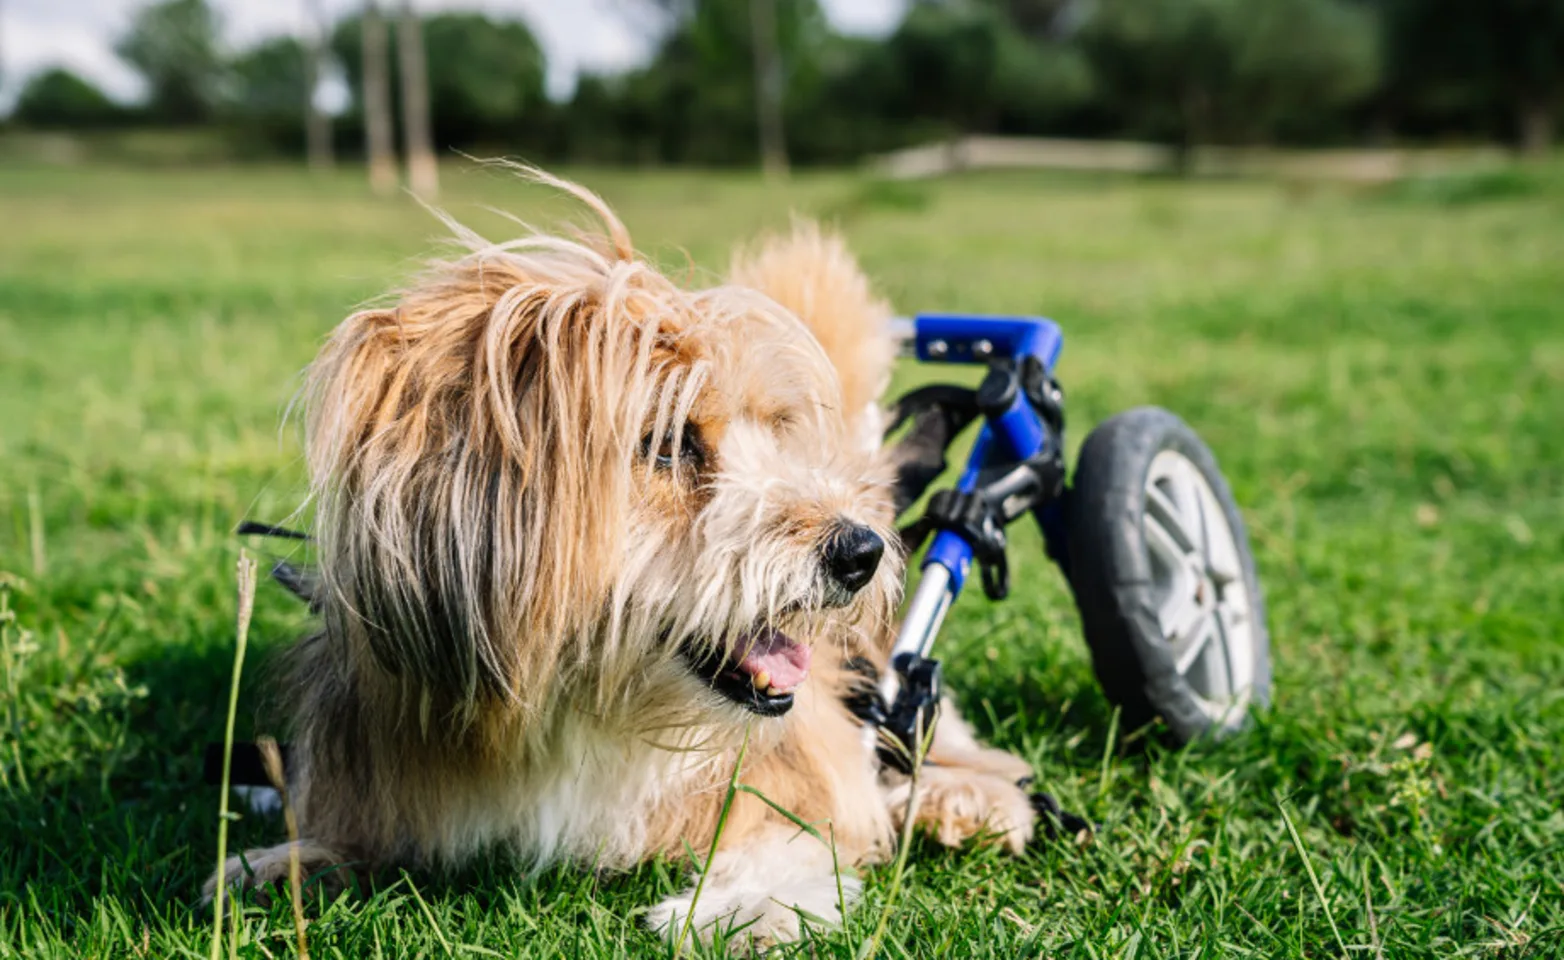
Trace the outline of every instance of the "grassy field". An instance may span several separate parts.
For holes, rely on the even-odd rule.
[[[1564,192],[1552,174],[1510,174],[1360,194],[1259,185],[988,176],[903,187],[812,175],[775,190],[739,175],[576,173],[618,205],[643,248],[669,266],[718,272],[730,243],[800,212],[836,219],[900,309],[1045,312],[1062,321],[1073,440],[1117,409],[1150,402],[1178,410],[1212,444],[1246,510],[1271,611],[1276,702],[1242,738],[1171,752],[1148,737],[1113,737],[1066,591],[1026,531],[1015,551],[1016,598],[999,606],[964,597],[941,647],[952,683],[986,735],[1034,761],[1042,784],[1105,826],[1089,844],[1041,845],[1023,859],[917,844],[902,897],[888,905],[888,871],[868,871],[864,909],[797,956],[852,957],[889,905],[884,957],[1564,957]],[[235,523],[286,518],[302,498],[297,429],[279,426],[301,369],[334,322],[410,270],[441,229],[409,200],[372,201],[354,176],[315,182],[294,171],[150,172],[0,169],[0,671],[0,957],[205,957],[211,917],[195,903],[215,856],[217,790],[200,785],[200,748],[221,732],[233,654]],[[561,869],[530,879],[495,861],[457,877],[418,876],[320,909],[309,930],[313,957],[668,955],[637,915],[683,882],[667,864],[616,877]],[[576,212],[499,174],[469,167],[448,170],[446,207],[492,236],[507,229],[488,204],[543,222]],[[264,662],[308,624],[277,587],[261,587],[239,733],[265,732]],[[291,956],[292,918],[284,904],[244,911],[240,956]],[[237,822],[231,843],[273,842],[281,824],[252,817]]]

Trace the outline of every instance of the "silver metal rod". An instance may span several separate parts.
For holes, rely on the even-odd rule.
[[[921,580],[910,604],[891,654],[892,664],[899,654],[909,652],[922,656],[927,656],[953,598],[950,571],[940,563],[930,563],[923,571]],[[881,681],[881,692],[888,705],[894,702],[900,680],[889,665]]]

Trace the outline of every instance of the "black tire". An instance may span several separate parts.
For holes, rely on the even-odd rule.
[[[1209,732],[1221,736],[1243,726],[1249,707],[1268,705],[1272,680],[1265,612],[1253,559],[1239,510],[1210,450],[1192,429],[1171,412],[1153,406],[1125,411],[1093,429],[1083,446],[1067,506],[1070,579],[1096,674],[1109,700],[1121,707],[1122,730],[1135,729],[1160,716],[1181,743]],[[1186,494],[1203,506],[1180,516],[1198,515],[1202,542],[1229,541],[1216,523],[1208,519],[1205,494],[1187,494],[1197,488],[1177,457],[1157,458],[1164,451],[1174,451],[1197,470],[1226,520],[1232,549],[1221,547],[1227,572],[1200,582],[1175,580],[1165,545],[1175,541],[1159,538],[1164,551],[1154,559],[1146,536],[1147,491],[1154,460],[1162,473],[1182,478]],[[1197,619],[1203,603],[1228,604],[1222,611],[1232,616],[1233,627],[1214,613],[1209,620],[1210,638],[1186,675],[1179,672],[1174,647],[1165,638],[1159,612],[1178,587],[1191,582]],[[1207,679],[1221,673],[1232,686],[1235,673],[1249,677],[1247,700],[1221,700],[1220,685]],[[1232,576],[1234,552],[1246,595],[1231,591],[1240,578]],[[1212,698],[1203,697],[1196,685],[1206,685],[1217,692]],[[1190,565],[1203,553],[1200,547],[1188,547]],[[1230,611],[1246,605],[1247,618]]]

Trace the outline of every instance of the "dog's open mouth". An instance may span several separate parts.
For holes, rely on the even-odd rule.
[[[683,653],[692,670],[709,683],[713,690],[758,715],[771,717],[783,715],[793,706],[796,691],[807,677],[811,660],[811,650],[773,627],[763,625],[740,637],[731,650],[699,650],[689,644],[684,647]]]

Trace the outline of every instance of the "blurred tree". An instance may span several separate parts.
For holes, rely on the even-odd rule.
[[[1089,4],[1090,0],[982,0],[983,5],[995,10],[1018,31],[1027,37],[1056,39],[1070,32],[1076,18]]]
[[[1012,26],[999,0],[951,0],[915,3],[899,28],[884,41],[833,35],[814,0],[777,0],[777,35],[789,153],[804,162],[839,162],[922,139],[968,131],[1037,132],[1063,110],[1081,102],[1090,91],[1090,74],[1082,54],[1041,26],[1035,38]],[[644,0],[663,13],[664,40],[651,63],[627,77],[584,79],[565,116],[567,151],[676,162],[753,163],[760,132],[750,0]],[[1046,0],[1030,0],[1035,14]]]
[[[220,93],[225,71],[218,43],[218,27],[215,15],[205,0],[165,0],[139,9],[127,34],[116,44],[116,53],[143,76],[149,88],[149,113],[157,121],[174,124],[195,124],[211,120]]]
[[[397,42],[404,139],[409,185],[417,197],[432,200],[438,193],[438,168],[433,150],[430,117],[431,109],[428,78],[428,59],[424,44],[421,22],[413,7],[412,0],[403,0],[401,13],[398,19]]]
[[[546,105],[544,55],[532,32],[520,21],[496,21],[479,14],[452,13],[430,17],[425,21],[424,36],[428,52],[431,106],[437,133],[441,143],[513,140],[521,126]]]
[[[353,63],[352,52],[357,51],[362,55],[358,62],[361,68],[353,78],[352,89],[360,91],[358,99],[364,122],[367,156],[372,190],[379,195],[387,195],[394,191],[397,183],[390,101],[390,74],[387,27],[375,0],[366,0],[364,13],[356,25],[360,43],[337,51]],[[342,38],[342,28],[338,28],[337,37]]]
[[[495,20],[478,13],[445,13],[424,18],[421,31],[425,45],[433,136],[437,147],[466,146],[483,143],[503,145],[527,140],[531,125],[549,108],[545,91],[545,60],[540,46],[524,22]],[[352,90],[363,91],[366,63],[363,18],[355,17],[338,22],[331,48],[346,71]],[[365,105],[361,91],[353,106],[362,112]]]
[[[229,80],[222,105],[222,115],[227,122],[228,136],[244,150],[255,152],[280,152],[296,155],[308,149],[307,108],[310,88],[309,52],[301,41],[293,37],[280,36],[267,39],[240,53],[229,65]]]
[[[1105,95],[1127,120],[1132,132],[1174,139],[1187,161],[1194,146],[1205,143],[1263,140],[1273,135],[1279,123],[1292,112],[1333,110],[1371,91],[1379,70],[1374,16],[1360,7],[1337,0],[1098,0],[1083,27],[1082,38]]]
[[[1459,127],[1482,129],[1485,117],[1504,110],[1513,118],[1515,142],[1524,153],[1537,154],[1549,149],[1555,139],[1557,116],[1564,103],[1564,0],[1370,0],[1385,22],[1386,81],[1380,95],[1381,108],[1392,116],[1418,110]]]
[[[20,93],[13,112],[13,119],[25,125],[38,128],[93,128],[113,125],[125,119],[128,111],[111,100],[94,85],[68,70],[55,68],[33,75],[26,83]]]
[[[915,5],[885,46],[894,76],[891,87],[905,98],[903,111],[911,117],[942,121],[952,133],[990,131],[1015,126],[1018,132],[1032,132],[1056,111],[1080,102],[1090,92],[1090,72],[1078,50],[1050,40],[1025,36],[1005,16],[1002,5],[953,2],[925,2]]]
[[[302,43],[293,37],[280,36],[265,40],[238,55],[230,65],[229,103],[233,111],[244,117],[273,119],[302,126],[305,99],[308,87],[308,54]]]
[[[329,168],[333,163],[332,132],[331,117],[318,105],[317,96],[326,66],[326,37],[329,27],[319,0],[305,0],[307,19],[305,27],[305,81],[302,93],[306,122],[307,155],[310,166],[317,171]]]
[[[789,169],[783,115],[784,85],[783,65],[778,45],[775,0],[750,0],[751,37],[755,77],[757,120],[759,131],[759,145],[763,168],[769,176],[785,175]]]
[[[643,0],[639,7],[660,13],[664,38],[652,63],[635,74],[639,81],[623,90],[635,104],[624,103],[626,109],[643,115],[649,110],[666,132],[658,136],[664,161],[751,162],[758,156],[773,170],[785,169],[788,152],[784,118],[795,113],[796,102],[818,77],[814,56],[829,33],[817,0]]]

